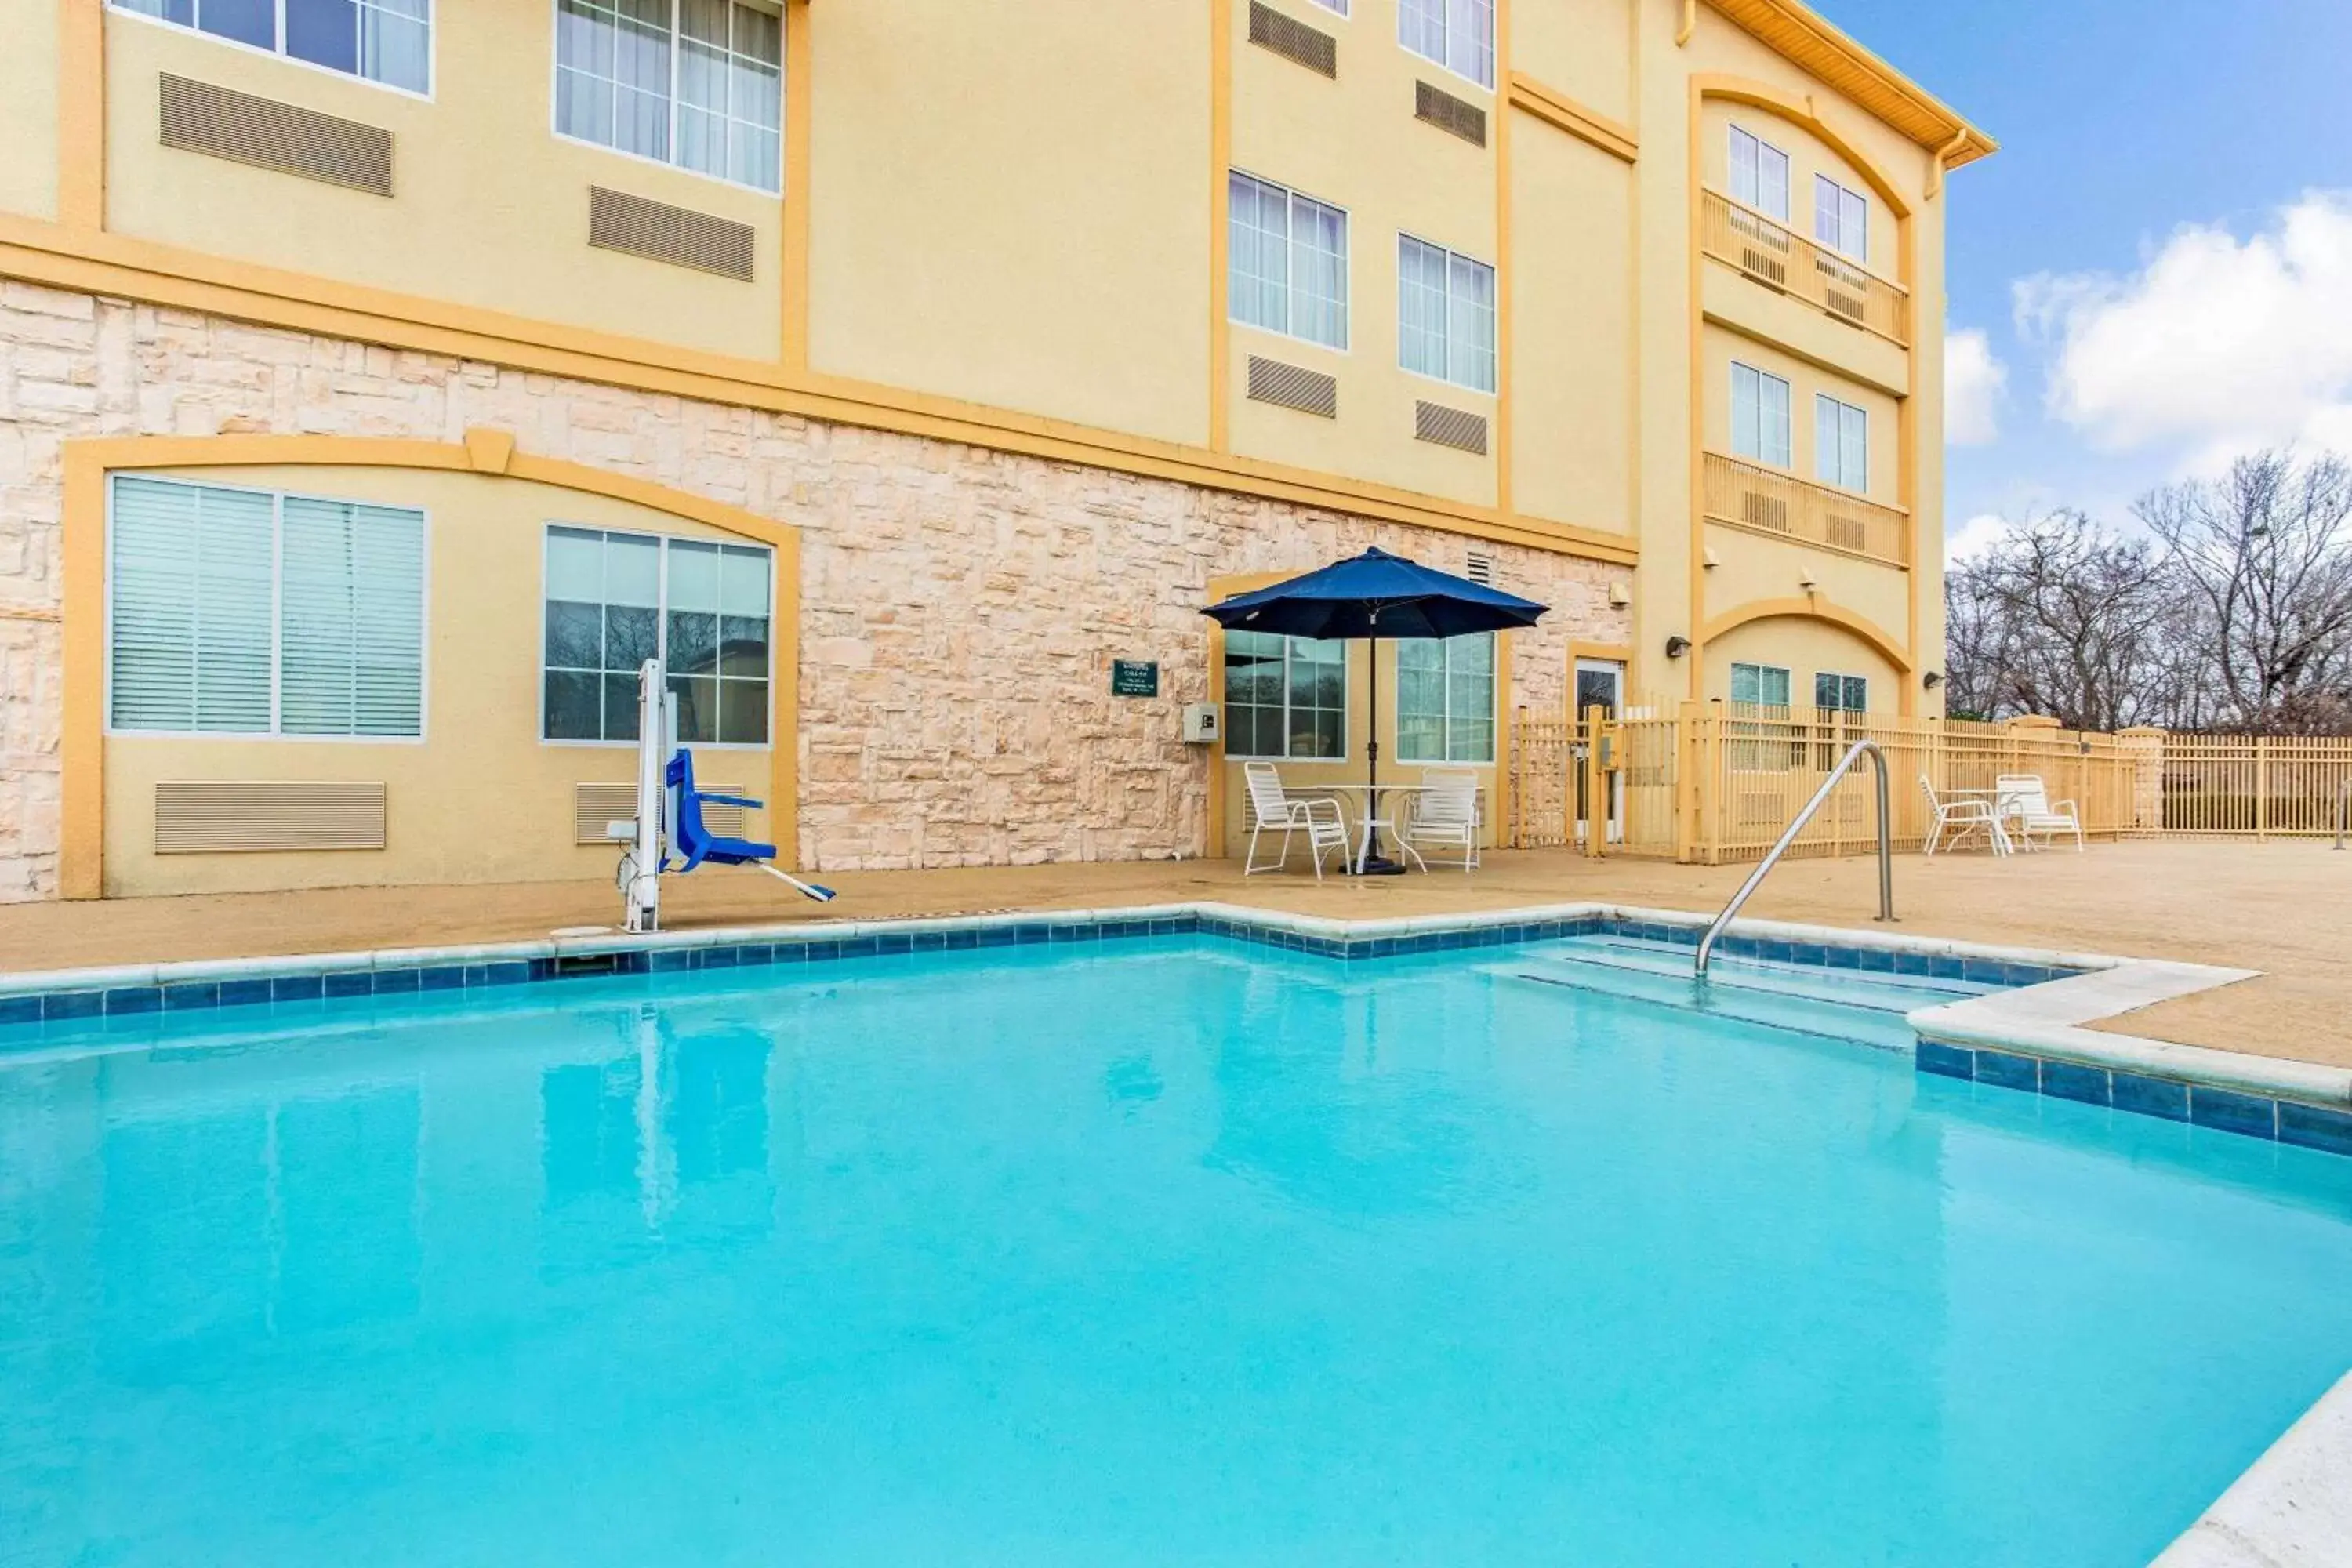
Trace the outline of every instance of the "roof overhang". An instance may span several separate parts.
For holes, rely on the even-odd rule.
[[[1993,153],[1999,143],[1799,0],[1707,0],[1707,4],[1750,35],[1878,119],[1938,155],[1947,168],[1956,168]]]

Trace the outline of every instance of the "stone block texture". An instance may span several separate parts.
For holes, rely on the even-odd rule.
[[[320,336],[11,281],[0,282],[0,900],[52,897],[57,888],[61,445],[71,438],[144,435],[308,434],[457,441],[473,426],[509,431],[523,452],[591,465],[743,507],[803,529],[801,647],[799,864],[840,870],[1198,855],[1206,842],[1207,759],[1179,741],[1178,705],[1208,698],[1206,592],[1213,575],[1308,567],[1373,543],[1459,572],[1473,547],[1492,555],[1497,584],[1555,606],[1539,629],[1515,639],[1513,701],[1551,711],[1565,700],[1570,641],[1627,642],[1628,614],[1608,605],[1608,583],[1625,570],[1570,557],[1108,470]],[[1112,699],[1108,667],[1114,658],[1159,659],[1163,674],[1159,701]]]

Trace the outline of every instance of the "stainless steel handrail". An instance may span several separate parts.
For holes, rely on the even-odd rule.
[[[1855,741],[1806,805],[1798,813],[1779,839],[1706,930],[1698,945],[1695,974],[1699,981],[1706,978],[1712,950],[1719,935],[1836,788],[1858,758],[1867,752],[1874,763],[1880,893],[1879,921],[1895,922],[1892,896],[1889,769],[1885,754],[1878,743],[1869,738]]]

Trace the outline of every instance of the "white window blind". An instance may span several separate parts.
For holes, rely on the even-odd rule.
[[[409,737],[421,734],[424,531],[421,514],[384,508],[289,497],[281,500],[280,573],[280,728],[285,733]]]
[[[110,555],[110,722],[118,731],[410,738],[423,733],[424,514],[411,510],[118,475],[113,481]]]
[[[1734,456],[1785,469],[1791,465],[1790,385],[1786,380],[1734,361],[1731,366],[1731,438]]]
[[[1229,175],[1229,313],[1234,321],[1344,351],[1348,342],[1348,216],[1338,208],[1236,171]]]
[[[774,11],[732,0],[557,0],[556,125],[557,132],[772,193],[781,189],[782,19]]]
[[[1778,221],[1786,222],[1790,214],[1790,188],[1789,154],[1737,125],[1729,128],[1729,163],[1732,198]]]
[[[1814,186],[1814,238],[1857,262],[1868,261],[1868,204],[1865,197],[1824,175],[1816,175]]]
[[[1495,23],[1493,0],[1399,0],[1399,38],[1402,47],[1491,89],[1495,81]]]
[[[111,0],[116,8],[158,19],[419,94],[431,89],[431,0]]]
[[[1495,757],[1495,639],[1490,633],[1444,639],[1403,639],[1397,642],[1397,754],[1405,763],[1488,763]]]
[[[1400,363],[1404,369],[1486,393],[1496,390],[1495,272],[1491,267],[1404,234],[1399,236]]]
[[[1868,411],[1825,395],[1816,395],[1816,473],[1822,482],[1859,492],[1868,489]]]

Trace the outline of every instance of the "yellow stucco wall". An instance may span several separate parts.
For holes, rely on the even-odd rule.
[[[1636,523],[1633,493],[1634,327],[1631,256],[1634,167],[1526,114],[1513,121],[1511,322],[1515,504],[1529,514],[1580,526],[1632,532]]]
[[[1545,0],[1539,4],[1518,3],[1511,7],[1511,68],[1610,118],[1627,122],[1634,119],[1633,87],[1635,18],[1642,6],[1634,0]]]
[[[1706,546],[1718,563],[1703,569],[1704,601],[1709,624],[1751,603],[1788,600],[1816,591],[1826,603],[1861,616],[1899,637],[1904,630],[1909,574],[1901,569],[1783,539],[1711,522],[1706,530]]]
[[[58,154],[58,6],[51,0],[18,0],[8,8],[7,47],[0,52],[0,210],[47,218],[57,216]]]
[[[1209,19],[1199,7],[1172,5],[1107,6],[1086,0],[1026,0],[1012,9],[950,0],[860,0],[809,8],[820,77],[813,97],[810,361],[814,369],[1171,440],[1205,441],[1208,419],[1210,144]]]
[[[773,360],[781,343],[782,206],[775,195],[555,135],[551,114],[552,6],[544,0],[475,0],[436,7],[436,94],[428,100],[109,8],[106,25],[107,222],[113,231],[285,269],[750,359]],[[391,130],[394,137],[393,199],[159,145],[157,78],[163,71]],[[745,282],[588,246],[589,187],[600,185],[753,226],[755,279]]]
[[[1790,668],[1792,705],[1801,709],[1812,706],[1815,674],[1825,672],[1866,678],[1869,712],[1892,714],[1896,711],[1901,678],[1891,664],[1866,642],[1838,626],[1798,616],[1781,616],[1755,621],[1736,628],[1716,640],[1706,652],[1704,698],[1729,700],[1732,663],[1740,661]]]
[[[308,466],[152,470],[160,477],[423,509],[427,520],[425,737],[416,741],[334,741],[110,734],[105,741],[105,891],[110,896],[227,891],[291,887],[590,879],[610,872],[617,849],[574,844],[573,786],[580,782],[625,782],[634,777],[634,746],[541,741],[542,536],[550,521],[729,541],[721,531],[631,503],[512,479],[455,473]],[[381,780],[387,787],[387,847],[382,851],[154,854],[154,788],[159,780]],[[768,747],[697,747],[697,774],[707,787],[730,784],[761,799],[768,795]],[[753,813],[752,837],[765,834],[765,813]]]

